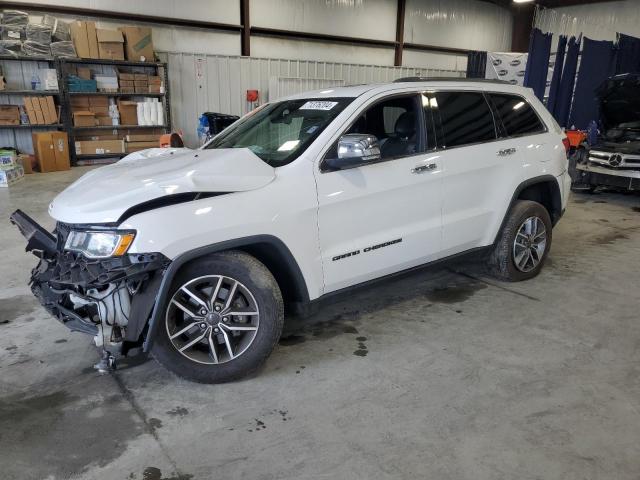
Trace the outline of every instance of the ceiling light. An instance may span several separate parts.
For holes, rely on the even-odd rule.
[[[535,0],[513,0],[514,3],[529,3]]]

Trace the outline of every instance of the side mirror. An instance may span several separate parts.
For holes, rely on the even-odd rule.
[[[331,159],[326,159],[327,165],[334,169],[348,169],[375,162],[381,160],[381,154],[377,136],[366,134],[346,134],[339,139],[337,149],[337,158]]]

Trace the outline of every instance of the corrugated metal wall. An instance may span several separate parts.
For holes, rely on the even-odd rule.
[[[203,112],[208,111],[239,115],[246,113],[249,108],[246,101],[246,91],[250,89],[260,90],[260,104],[270,99],[269,90],[270,81],[272,77],[327,80],[338,80],[340,84],[346,85],[389,82],[401,77],[410,76],[449,76],[464,77],[466,72],[454,70],[447,70],[407,67],[397,67],[329,62],[232,56],[190,54],[190,53],[157,52],[159,56],[168,63],[173,125],[175,129],[183,129],[187,145],[194,147],[197,143],[197,118]]]

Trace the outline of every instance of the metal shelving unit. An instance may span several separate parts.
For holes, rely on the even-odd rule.
[[[58,106],[62,106],[61,118],[64,118],[65,107],[62,101],[62,80],[58,66],[58,61],[52,57],[0,55],[0,63],[9,62],[14,62],[22,64],[16,67],[13,63],[9,65],[3,65],[5,72],[5,77],[10,85],[20,85],[24,88],[7,89],[0,91],[0,97],[5,96],[9,98],[25,96],[52,96],[57,98]],[[0,125],[0,145],[5,146],[14,146],[20,150],[30,150],[32,143],[30,131],[35,130],[59,130],[65,127],[63,123],[53,124],[34,124]],[[29,84],[29,78],[36,69],[45,67],[45,63],[47,68],[56,68],[59,90],[33,90],[26,88]],[[15,99],[2,102],[17,105],[21,104],[21,100]]]
[[[121,158],[127,154],[75,155],[75,137],[82,132],[91,131],[108,131],[121,132],[125,130],[143,131],[147,130],[151,132],[159,130],[166,132],[171,131],[170,93],[167,64],[163,62],[135,62],[101,59],[69,58],[37,57],[5,55],[0,55],[0,61],[30,62],[47,63],[48,68],[56,68],[59,89],[55,91],[20,89],[0,91],[0,95],[17,96],[56,96],[61,107],[60,123],[45,125],[0,125],[0,144],[9,145],[13,139],[13,144],[23,151],[32,140],[21,133],[19,138],[17,132],[32,129],[63,129],[68,134],[71,164],[75,165],[78,159],[85,160],[108,158]],[[121,98],[147,97],[161,99],[164,109],[165,126],[152,126],[130,125],[77,127],[73,125],[70,103],[71,98],[77,96],[95,96]],[[165,89],[164,93],[80,92],[69,92],[66,80],[69,70],[80,65],[111,67],[121,67],[134,73],[151,73],[162,76]],[[22,70],[22,83],[26,85],[28,79]],[[14,133],[2,135],[3,130]],[[27,70],[31,74],[32,68]]]
[[[0,95],[8,95],[31,96],[60,96],[60,90],[34,90],[22,89],[18,90],[14,89],[13,90],[1,90]]]
[[[63,103],[67,106],[64,110],[63,122],[69,137],[69,145],[72,165],[77,164],[78,160],[88,160],[108,158],[121,158],[127,154],[85,154],[79,155],[75,153],[75,140],[78,133],[89,131],[97,131],[147,130],[151,131],[160,130],[167,132],[171,130],[171,120],[169,86],[167,64],[163,62],[135,62],[115,60],[75,58],[64,58],[59,60],[59,73],[64,79],[61,87]],[[72,115],[70,104],[70,99],[77,96],[98,96],[120,98],[148,97],[161,99],[164,109],[165,126],[143,126],[139,125],[73,126]],[[148,73],[149,70],[153,70],[154,74],[162,76],[165,89],[165,93],[137,93],[107,92],[69,92],[66,82],[66,76],[68,71],[79,65],[117,67],[125,67],[133,73]]]
[[[73,126],[71,130],[117,130],[140,129],[161,129],[166,130],[168,126],[162,125],[150,125],[152,126],[144,125],[104,125],[100,126]]]
[[[165,93],[133,93],[111,92],[69,92],[69,96],[96,96],[119,97],[130,97],[135,96],[154,97],[158,97],[160,98],[165,96]]]
[[[30,124],[8,125],[0,125],[0,129],[42,129],[60,128],[64,125],[57,123],[55,124]]]

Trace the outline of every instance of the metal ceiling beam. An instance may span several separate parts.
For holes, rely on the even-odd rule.
[[[193,28],[200,28],[214,30],[236,32],[241,32],[243,26],[232,24],[186,19],[127,13],[96,9],[60,6],[48,4],[42,4],[2,1],[0,4],[3,8],[12,8],[30,12],[44,13],[50,13],[73,16],[105,18],[121,20],[129,22],[137,22]]]
[[[406,4],[406,0],[397,0],[397,7],[396,30],[396,41],[394,59],[394,66],[401,66],[402,64],[403,51],[404,41],[404,29]]]
[[[250,56],[250,12],[249,8],[250,0],[240,0],[240,17],[242,25],[241,34],[241,56]]]

